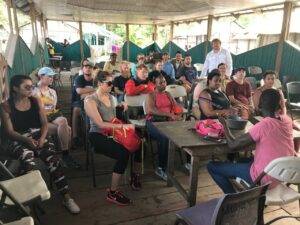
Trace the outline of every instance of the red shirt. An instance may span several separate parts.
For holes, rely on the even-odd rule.
[[[142,84],[136,85],[135,81],[132,79],[131,79],[127,81],[125,85],[125,90],[127,95],[133,95],[146,94],[150,92],[154,91],[154,84],[152,82],[148,81],[147,86],[146,88],[145,85],[146,84]]]
[[[251,86],[247,81],[244,81],[244,83],[242,85],[237,83],[236,81],[232,81],[228,83],[226,87],[226,95],[229,96],[234,96],[235,99],[241,102],[246,105],[250,105],[249,99],[251,96],[252,91]]]

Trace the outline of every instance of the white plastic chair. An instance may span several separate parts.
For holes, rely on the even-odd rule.
[[[280,206],[290,203],[295,201],[300,200],[300,193],[286,184],[296,184],[299,188],[300,182],[300,158],[292,156],[288,157],[284,157],[278,158],[269,163],[264,170],[264,171],[254,182],[251,186],[244,181],[240,179],[240,183],[247,188],[251,188],[259,183],[264,176],[268,175],[282,182],[272,189],[269,189],[266,194],[266,200],[265,204],[275,206],[273,205]],[[270,224],[280,219],[287,218],[298,218],[293,216],[283,216],[274,219],[265,224]]]
[[[19,202],[23,204],[31,201],[37,199],[41,199],[39,200],[44,201],[50,199],[51,194],[50,193],[45,182],[42,177],[40,171],[36,170],[27,174],[7,180],[1,181],[0,184],[0,197],[2,197],[4,190],[8,190],[11,195]],[[10,198],[6,198],[4,202],[4,204],[9,205],[15,205],[15,203]]]
[[[5,225],[34,225],[34,221],[33,221],[32,217],[24,217],[19,220],[8,223],[2,224]]]
[[[143,94],[139,95],[131,96],[125,95],[124,100],[128,107],[143,107],[143,104],[145,100],[147,95],[146,94]],[[133,124],[137,127],[141,128],[145,128],[146,124],[145,118],[141,119],[128,119],[128,121],[132,124]]]
[[[183,86],[177,85],[169,85],[167,86],[166,87],[166,91],[170,93],[173,98],[175,98],[186,97],[187,95],[186,90]]]
[[[262,73],[262,68],[258,66],[249,66],[248,69],[248,73],[251,75],[261,75]]]
[[[194,66],[196,68],[197,72],[198,72],[202,71],[204,64],[199,63],[195,63]]]
[[[245,81],[246,81],[251,85],[252,89],[252,91],[255,91],[257,88],[257,83],[256,78],[252,77],[245,77]]]
[[[78,74],[81,69],[81,67],[73,67],[75,68],[71,68],[70,73],[71,71],[71,76],[73,76],[77,74],[77,72]]]
[[[181,98],[182,98],[183,102],[184,104],[185,102],[187,106],[188,105],[187,94],[186,90],[183,86],[177,85],[170,85],[166,86],[166,91],[169,92],[174,99]],[[186,108],[184,108],[184,112],[182,113],[186,114],[188,112]]]

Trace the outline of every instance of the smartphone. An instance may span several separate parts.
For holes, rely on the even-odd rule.
[[[207,140],[212,141],[217,143],[221,143],[223,139],[219,139],[213,138],[209,136],[204,136],[204,139]]]

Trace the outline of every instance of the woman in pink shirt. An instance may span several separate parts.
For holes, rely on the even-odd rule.
[[[265,118],[249,129],[249,132],[236,139],[231,133],[227,126],[224,118],[219,118],[220,122],[223,124],[228,145],[229,148],[235,151],[241,150],[244,146],[249,146],[255,143],[256,147],[255,155],[253,159],[246,163],[210,162],[207,167],[209,173],[224,193],[234,193],[235,191],[229,180],[238,177],[243,179],[250,184],[261,174],[266,166],[273,160],[280,157],[290,156],[295,155],[293,139],[293,125],[292,121],[288,116],[280,114],[280,101],[281,97],[279,92],[274,89],[267,89],[261,93],[259,106],[261,115]],[[265,176],[261,183],[263,184],[269,181],[273,182],[269,186],[274,187],[279,182],[269,176]]]

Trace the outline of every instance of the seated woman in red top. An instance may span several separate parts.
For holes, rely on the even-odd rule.
[[[181,120],[181,114],[175,114],[173,109],[176,105],[176,101],[173,98],[169,93],[165,91],[166,85],[166,79],[161,75],[152,79],[155,84],[155,91],[148,94],[145,103],[145,110],[147,114],[146,120],[146,124],[147,130],[151,137],[155,139],[159,142],[160,147],[158,149],[159,162],[158,166],[154,172],[163,179],[167,181],[167,177],[165,171],[167,163],[168,153],[168,143],[169,141],[167,137],[160,132],[158,130],[152,123],[153,122],[173,121],[177,120]]]
[[[248,119],[249,115],[249,112],[252,113],[254,112],[254,108],[252,98],[252,90],[251,85],[247,82],[245,80],[245,68],[239,68],[235,70],[233,78],[234,80],[228,83],[226,87],[226,94],[228,97],[232,105],[240,107],[240,111],[241,117],[245,118],[243,119]]]
[[[126,94],[129,95],[133,95],[146,94],[154,90],[154,84],[150,81],[148,79],[148,72],[147,67],[143,64],[141,65],[139,65],[136,69],[136,73],[137,77],[135,78],[133,78],[127,81],[125,86]]]

